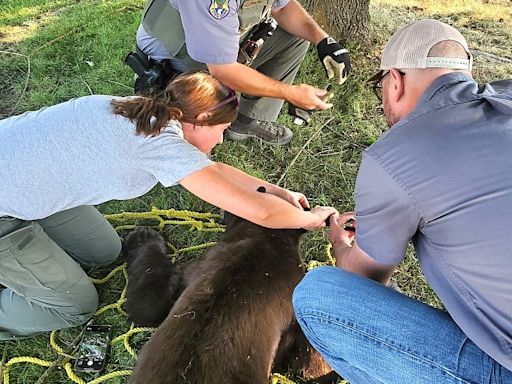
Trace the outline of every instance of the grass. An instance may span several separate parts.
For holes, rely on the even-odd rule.
[[[386,127],[375,99],[364,80],[378,67],[378,57],[388,37],[398,28],[414,19],[432,17],[453,24],[467,37],[469,44],[475,51],[475,79],[483,82],[512,77],[512,16],[508,0],[467,1],[453,0],[442,1],[371,0],[372,32],[367,42],[350,44],[354,71],[343,86],[335,88],[335,106],[331,110],[317,113],[311,126],[293,128],[295,136],[291,144],[283,148],[265,146],[255,141],[244,143],[226,142],[213,152],[214,159],[233,165],[253,175],[275,182],[282,179],[281,186],[305,192],[312,204],[335,205],[340,211],[353,210],[353,189],[362,151],[379,137]],[[133,75],[123,63],[124,56],[133,48],[135,34],[143,4],[141,0],[3,0],[0,6],[0,118],[90,94],[130,95]],[[216,211],[179,187],[170,189],[156,187],[145,196],[128,201],[103,203],[99,208],[104,214],[125,211],[147,211],[150,207]],[[395,279],[406,294],[439,307],[439,301],[427,285],[411,249],[395,275]],[[2,343],[5,359],[28,355],[51,360],[56,359],[48,344],[48,334],[26,340]],[[327,82],[312,49],[302,66],[296,81],[325,86]],[[302,247],[304,258],[324,260],[327,232],[309,233]],[[17,364],[10,369],[11,383],[35,383],[46,369],[30,364]],[[172,242],[180,247],[215,240],[219,234],[199,234],[178,228],[169,233]],[[110,282],[98,287],[103,305],[117,300],[124,283],[121,276],[115,276]],[[121,369],[133,365],[133,360],[120,345],[111,352],[109,369]],[[96,321],[114,325],[114,334],[124,333],[129,326],[123,316],[109,310]],[[55,369],[39,383],[65,383],[69,381],[62,369]],[[79,328],[59,332],[60,343],[66,345],[78,334]],[[291,118],[282,113],[280,121],[293,127]],[[134,336],[134,346],[141,346],[145,336]],[[110,383],[124,383],[125,379],[112,379]],[[97,275],[105,275],[109,270],[100,270]],[[199,253],[182,257],[197,257]]]

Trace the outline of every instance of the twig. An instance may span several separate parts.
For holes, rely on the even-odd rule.
[[[4,365],[6,361],[7,355],[7,351],[8,341],[6,341],[4,345],[2,360],[0,364],[0,384],[3,384],[3,375]]]
[[[339,172],[341,175],[346,185],[348,185],[347,178],[346,180],[345,174],[343,170],[341,162],[339,164]]]
[[[110,80],[105,80],[105,82],[106,82],[122,86],[128,89],[133,90],[133,87],[131,86]]]
[[[122,370],[133,369],[133,365],[126,365],[111,363],[108,364],[109,369],[113,369],[117,370],[118,369]]]
[[[7,116],[9,118],[16,109],[21,102],[22,99],[28,87],[28,84],[31,72],[31,65],[30,58],[27,56],[19,53],[0,50],[0,53],[10,54],[23,57],[27,60],[27,74],[24,87],[17,102]]]
[[[316,136],[320,133],[323,128],[333,120],[334,120],[334,117],[332,117],[329,119],[317,129],[314,133],[302,147],[288,165],[276,184],[278,186],[280,186],[280,184],[285,177],[288,171],[294,164],[298,158],[305,149]]]
[[[51,40],[35,49],[31,52],[31,54],[32,56],[39,51],[43,49],[57,41],[62,39],[67,36],[83,28],[83,26],[79,26]]]
[[[336,135],[340,137],[341,138],[345,139],[351,144],[355,146],[364,149],[368,147],[363,145],[362,145],[356,142],[351,138],[349,136],[345,131],[342,131],[341,133],[328,126],[326,128],[328,129]]]
[[[61,353],[57,358],[52,364],[52,365],[48,367],[34,384],[43,384],[45,380],[56,367],[60,365],[60,363],[67,359],[69,359],[69,355],[66,353]],[[84,326],[81,331],[75,339],[67,346],[66,351],[73,351],[77,346],[81,338],[85,328]]]
[[[97,19],[92,20],[77,27],[76,27],[69,31],[61,35],[60,35],[44,44],[40,46],[31,52],[31,55],[33,55],[37,52],[43,49],[57,41],[63,39],[63,38],[80,30],[87,26],[93,22],[97,21]],[[115,12],[121,11],[127,7],[125,6],[115,10],[113,11]],[[69,7],[65,7],[63,8],[68,8],[72,6],[67,6]]]
[[[93,92],[92,90],[88,84],[84,79],[83,81],[88,89],[91,96],[92,94],[93,96]]]
[[[512,64],[512,59],[504,57],[499,56],[494,54],[478,50],[472,49],[471,51],[474,55],[475,57],[482,56],[492,60],[507,63]]]
[[[43,49],[57,41],[62,39],[73,33],[82,29],[86,29],[83,27],[87,26],[93,22],[97,21],[97,19],[92,20],[77,27],[76,27],[69,31],[61,35],[60,35],[44,44],[35,49],[31,52],[31,55],[33,55],[37,52]],[[125,6],[118,9],[114,10],[114,12],[122,11],[128,7]],[[72,7],[70,6],[68,7],[63,7],[66,8]]]

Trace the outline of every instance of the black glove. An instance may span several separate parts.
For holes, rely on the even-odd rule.
[[[342,84],[346,79],[351,69],[350,57],[347,50],[342,47],[338,42],[331,37],[326,37],[317,44],[317,50],[320,60],[324,66],[328,77],[330,79],[336,76],[338,77],[338,84]]]

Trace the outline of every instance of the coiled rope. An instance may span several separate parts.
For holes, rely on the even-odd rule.
[[[157,221],[154,226],[162,230],[169,225],[182,225],[189,226],[189,231],[223,232],[225,227],[217,222],[220,216],[218,214],[169,209],[161,210],[153,207],[150,212],[127,212],[105,215],[106,219],[116,225],[114,229],[118,232],[135,228],[138,224],[123,224],[141,221]],[[128,376],[132,374],[133,370],[125,370],[113,371],[89,381],[85,381],[74,372],[71,361],[75,356],[67,355],[62,348],[56,342],[57,331],[52,331],[50,335],[49,341],[52,348],[58,356],[58,360],[50,361],[28,356],[14,357],[2,364],[2,374],[3,384],[10,384],[10,375],[9,370],[13,365],[25,363],[38,365],[49,368],[54,366],[63,367],[70,381],[79,384],[99,384],[115,377]],[[126,317],[126,312],[121,308],[126,300],[126,294],[128,277],[125,263],[116,267],[103,278],[91,278],[94,284],[99,285],[107,283],[111,278],[122,271],[125,281],[124,287],[117,301],[99,308],[94,315],[97,316],[113,308]],[[130,337],[138,333],[152,333],[156,328],[142,327],[136,327],[132,324],[127,332],[117,336],[110,341],[112,345],[122,342],[125,349],[133,359],[137,360],[137,354],[130,344]],[[175,257],[180,254],[200,250],[213,246],[216,242],[207,242],[207,243],[191,246],[179,249],[171,244],[167,244],[172,251],[171,256],[174,263]],[[330,243],[326,250],[328,262],[310,261],[307,266],[307,271],[319,265],[333,265],[334,261],[331,255]],[[270,384],[295,384],[295,382],[282,375],[276,373],[271,376]]]

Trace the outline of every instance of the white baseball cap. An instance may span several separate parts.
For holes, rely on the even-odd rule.
[[[414,22],[398,30],[391,38],[385,46],[381,59],[380,71],[370,78],[368,81],[380,80],[383,72],[392,68],[405,69],[446,68],[462,70],[471,70],[472,66],[472,55],[465,39],[459,31],[449,25],[433,19],[424,19]],[[448,57],[428,57],[429,52],[433,46],[442,41],[454,41],[463,46],[468,55],[467,59]]]

